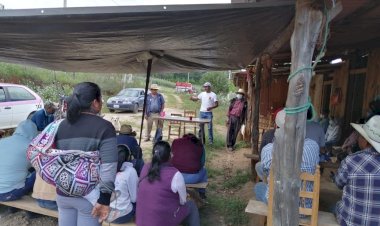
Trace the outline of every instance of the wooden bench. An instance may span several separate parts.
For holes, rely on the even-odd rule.
[[[208,182],[202,182],[204,183],[190,184],[186,184],[186,188],[206,188],[208,184]]]
[[[314,175],[307,173],[303,172],[300,176],[301,182],[300,199],[301,205],[299,208],[299,213],[307,217],[300,219],[300,225],[321,226],[339,226],[333,214],[331,213],[320,211],[318,213],[319,203],[320,177],[320,170],[318,165]],[[273,169],[270,173],[269,184],[269,196],[268,205],[262,202],[255,200],[250,200],[245,210],[245,212],[267,217],[268,225],[273,225],[272,213],[274,188]],[[308,208],[304,206],[304,202],[306,198],[312,199],[312,208]],[[313,191],[306,191],[306,182],[313,182]]]
[[[51,210],[43,208],[40,207],[35,200],[30,196],[24,196],[20,199],[15,201],[1,202],[0,203],[0,204],[20,209],[39,214],[56,218],[58,218],[58,211]],[[136,226],[136,224],[134,223],[119,224],[115,224],[103,222],[103,226],[117,226],[115,225],[122,226]]]

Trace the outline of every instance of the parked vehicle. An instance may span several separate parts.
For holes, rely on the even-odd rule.
[[[144,94],[145,92],[143,88],[128,88],[121,90],[116,96],[110,97],[107,101],[107,108],[108,108],[110,112],[115,112],[115,110],[122,111],[132,111],[137,114],[138,110],[143,110],[144,98]]]
[[[15,84],[4,83],[0,83],[0,129],[7,129],[16,128],[19,123],[27,118],[31,118],[33,114],[44,106],[42,98],[30,89],[24,86]]]

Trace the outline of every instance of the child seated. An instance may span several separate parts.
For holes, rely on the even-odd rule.
[[[129,150],[123,146],[118,146],[118,158],[117,173],[115,181],[115,189],[112,195],[111,199],[110,208],[111,208],[110,213],[106,221],[111,222],[117,224],[123,224],[132,221],[135,214],[137,194],[138,177],[132,163],[128,161],[130,154]],[[95,205],[99,197],[100,193],[98,185],[92,192],[84,197],[85,198],[94,205]]]

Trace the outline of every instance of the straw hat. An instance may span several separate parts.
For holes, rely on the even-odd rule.
[[[359,124],[351,123],[352,127],[370,143],[376,150],[376,151],[380,153],[380,116],[376,115],[371,118],[366,124]]]
[[[159,90],[159,88],[157,84],[151,84],[150,89],[153,90]]]
[[[125,135],[127,135],[136,136],[136,132],[132,130],[132,126],[130,125],[123,124],[120,128],[120,132],[118,133]]]
[[[238,94],[239,93],[245,95],[245,91],[242,89],[240,87],[236,93]]]
[[[279,111],[276,116],[275,121],[275,122],[277,126],[277,127],[282,128],[284,126],[285,122],[285,118],[286,114],[284,109],[280,111]]]

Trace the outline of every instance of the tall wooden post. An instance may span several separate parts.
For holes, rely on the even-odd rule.
[[[278,226],[292,226],[299,225],[299,215],[298,208],[299,204],[300,174],[300,167],[302,159],[306,122],[306,111],[296,114],[290,115],[286,115],[285,129],[280,131],[284,133],[276,133],[272,165],[274,170],[274,186],[273,221],[273,225]],[[294,30],[291,40],[292,60],[291,73],[305,67],[311,67],[313,53],[315,48],[316,42],[320,32],[323,18],[323,13],[318,9],[313,8],[312,4],[316,2],[312,0],[297,0],[296,5],[296,12]],[[309,86],[311,78],[311,70],[303,70],[290,80],[287,98],[286,107],[297,107],[306,104],[308,100]],[[304,92],[300,95],[295,95],[296,82],[300,76],[304,76]]]
[[[252,134],[250,142],[251,142],[251,152],[254,156],[259,154],[258,146],[259,136],[259,113],[260,100],[261,76],[262,66],[260,57],[258,57],[256,62],[255,73],[255,87],[252,93],[253,93],[253,99],[251,96],[251,101],[252,111],[250,116],[252,120],[251,119],[252,126],[251,128]],[[260,160],[257,158],[251,158],[251,166],[252,178],[255,179],[257,178],[257,173],[255,169],[255,165]]]

